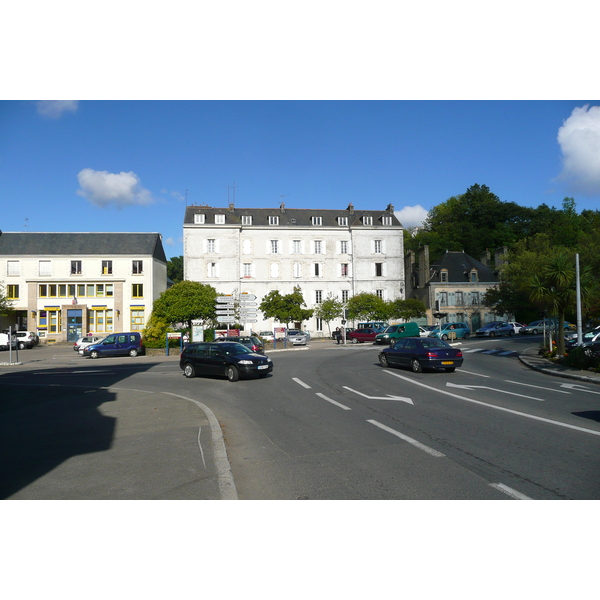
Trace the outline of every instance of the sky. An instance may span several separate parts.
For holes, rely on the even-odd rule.
[[[462,193],[472,184],[485,184],[502,200],[532,207],[545,203],[560,209],[564,196],[575,197],[577,210],[600,207],[600,101],[584,100],[509,101],[481,100],[108,100],[60,101],[8,100],[0,101],[0,229],[7,231],[140,231],[161,233],[168,258],[181,255],[185,203],[224,207],[231,201],[238,207],[278,207],[281,202],[292,208],[345,209],[350,202],[358,209],[383,209],[391,202],[404,227],[418,226],[432,207]]]

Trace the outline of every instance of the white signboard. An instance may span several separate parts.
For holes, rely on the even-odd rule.
[[[232,323],[236,321],[236,318],[232,316],[218,316],[217,319],[218,322],[225,323]]]

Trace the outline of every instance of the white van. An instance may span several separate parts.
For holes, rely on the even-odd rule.
[[[9,349],[9,335],[4,333],[0,333],[0,349],[7,350]],[[12,343],[12,348],[16,350],[17,346],[17,339],[13,336],[11,341]]]

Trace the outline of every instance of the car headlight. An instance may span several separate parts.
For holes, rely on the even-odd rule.
[[[249,360],[241,360],[240,359],[239,364],[250,365],[254,364],[253,363],[253,361]]]

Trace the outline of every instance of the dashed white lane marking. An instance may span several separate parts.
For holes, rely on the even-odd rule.
[[[311,389],[311,386],[310,386],[299,379],[297,378],[292,378],[292,380],[307,389]]]
[[[374,420],[366,421],[396,436],[414,446],[420,449],[434,457],[444,457],[445,455],[401,433],[378,422]]]
[[[561,393],[565,394],[569,394],[572,393],[567,391],[561,390],[557,390],[552,388],[548,388],[540,386],[513,381],[509,380],[505,380],[506,382],[518,385],[535,388],[541,389],[553,392]]]
[[[459,370],[460,372],[478,376],[486,378],[489,378],[490,376],[478,373],[467,371],[461,368]]]
[[[316,393],[316,395],[325,400],[345,410],[352,410],[352,409],[328,397],[321,393]]]
[[[513,498],[523,500],[531,500],[533,499],[509,487],[504,484],[490,483],[489,485],[494,488],[504,493]]]

